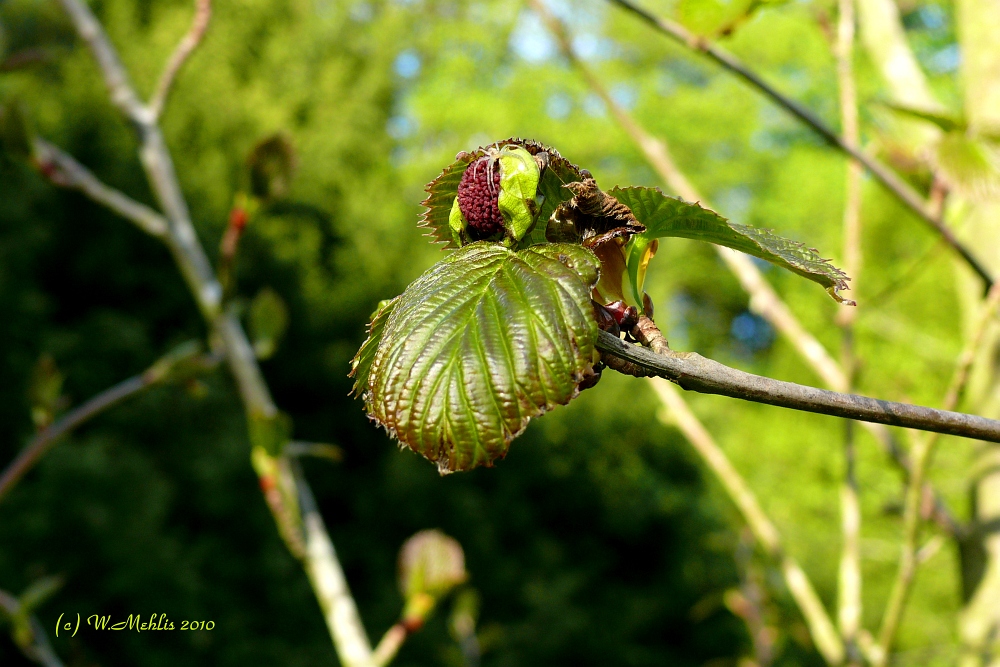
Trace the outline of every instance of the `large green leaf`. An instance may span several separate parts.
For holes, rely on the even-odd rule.
[[[840,270],[801,243],[780,237],[767,230],[734,223],[699,205],[666,195],[656,188],[631,187],[616,188],[608,192],[630,208],[638,220],[647,227],[647,231],[633,238],[626,251],[627,256],[638,251],[642,240],[663,237],[679,237],[708,242],[731,248],[768,261],[792,271],[823,286],[831,296],[839,302],[851,303],[841,297],[838,292],[847,288],[848,277]]]
[[[515,251],[494,243],[479,242],[465,246],[424,273],[395,300],[379,332],[379,321],[390,309],[382,309],[372,325],[370,337],[356,359],[358,382],[365,376],[364,397],[368,413],[400,441],[436,463],[443,473],[488,464],[505,455],[512,439],[525,429],[530,419],[574,398],[583,375],[591,368],[597,331],[589,294],[598,277],[599,261],[589,250],[575,245],[551,244]],[[378,347],[366,370],[372,344]]]
[[[428,196],[422,203],[425,209],[419,226],[426,228],[433,242],[443,243],[445,248],[457,248],[449,221],[460,181],[468,165],[487,154],[490,150],[497,150],[508,145],[521,146],[533,156],[545,152],[549,155],[548,167],[542,172],[538,185],[538,194],[544,196],[537,219],[543,222],[535,225],[532,231],[522,243],[523,246],[545,242],[545,223],[558,204],[571,198],[574,194],[561,186],[567,183],[581,180],[581,170],[563,157],[554,149],[532,140],[511,138],[478,148],[474,151],[459,153],[455,162],[445,168],[440,175],[426,186]]]

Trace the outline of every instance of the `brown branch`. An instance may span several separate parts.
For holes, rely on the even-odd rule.
[[[686,390],[719,395],[803,411],[857,420],[947,434],[1000,443],[1000,421],[977,416],[835,392],[750,374],[727,366],[694,353],[657,354],[648,349],[627,343],[607,332],[598,331],[597,349],[639,365],[646,377],[657,376],[671,380]]]
[[[713,246],[720,258],[735,275],[743,288],[750,296],[750,309],[763,317],[789,340],[795,349],[830,388],[839,391],[848,391],[848,378],[838,364],[817,339],[806,330],[748,257],[741,253],[723,247]],[[644,154],[647,160],[665,182],[683,198],[693,201],[707,202],[673,161],[666,143],[649,133],[616,102],[593,73],[576,55],[563,25],[545,6],[540,0],[529,0],[532,6],[555,37],[564,55],[605,103],[619,124]],[[902,473],[905,481],[910,477],[910,457],[884,425],[865,422],[861,424],[867,429]],[[935,519],[952,536],[960,536],[965,529],[953,516],[939,496],[935,494]]]
[[[701,53],[747,82],[811,128],[827,142],[861,164],[891,193],[940,235],[986,283],[987,289],[992,286],[994,280],[990,272],[954,234],[947,226],[940,214],[936,214],[916,190],[887,166],[865,153],[854,143],[842,138],[829,128],[804,106],[780,93],[733,55],[713,45],[705,39],[693,34],[679,24],[642,9],[629,0],[609,0],[637,16],[664,34],[690,49]]]
[[[178,45],[169,60],[159,80],[152,98],[149,103],[149,109],[154,119],[159,118],[162,112],[176,76],[186,61],[202,40],[208,27],[211,15],[211,0],[196,0],[195,14],[190,29]]]

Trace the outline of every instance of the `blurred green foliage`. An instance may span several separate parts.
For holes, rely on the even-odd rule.
[[[642,382],[608,373],[596,389],[533,424],[498,467],[440,478],[431,464],[396,447],[366,419],[346,374],[370,313],[441,256],[415,228],[423,186],[462,150],[514,135],[542,140],[593,173],[601,185],[661,185],[600,102],[566,66],[537,19],[517,2],[449,0],[219,0],[206,40],[184,69],[165,110],[164,129],[204,245],[216,251],[235,195],[253,186],[246,159],[261,138],[288,137],[298,168],[253,217],[239,245],[235,292],[248,299],[266,289],[286,305],[288,327],[263,370],[298,439],[336,443],[344,462],[303,460],[371,636],[376,640],[401,612],[395,567],[399,545],[419,529],[438,528],[460,541],[479,604],[478,620],[484,665],[723,665],[751,652],[747,629],[727,608],[725,592],[751,576],[733,556],[741,547],[738,518],[717,485],[705,479],[680,434],[656,421],[657,401]],[[65,585],[37,611],[49,631],[60,614],[166,613],[173,619],[214,620],[216,630],[198,633],[86,633],[54,642],[69,665],[333,665],[334,653],[306,578],[277,535],[250,466],[246,424],[229,377],[218,372],[198,399],[175,386],[159,387],[103,415],[54,449],[0,506],[0,588],[19,592],[45,576],[63,576]],[[72,405],[145,368],[176,344],[206,333],[166,249],[76,193],[56,190],[16,155],[3,154],[0,168],[0,461],[10,460],[33,432],[31,393],[40,359],[52,358]],[[845,161],[753,92],[597,0],[552,2],[574,32],[577,49],[644,125],[668,140],[679,164],[726,217],[795,238],[838,257]],[[866,185],[864,243],[868,260],[858,283],[860,390],[873,395],[937,405],[962,341],[950,259],[923,227],[874,186]],[[756,491],[829,606],[835,599],[839,529],[836,487],[842,471],[842,422],[714,397],[694,397],[691,404]],[[105,181],[152,205],[129,131],[113,111],[90,56],[74,39],[53,2],[6,0],[0,4],[1,59],[35,48],[45,57],[0,74],[0,103],[15,102],[41,134],[71,152]],[[671,343],[759,373],[811,384],[819,382],[769,326],[747,310],[747,298],[708,245],[673,239],[662,241],[645,283]],[[828,0],[786,4],[646,1],[650,8],[678,16],[707,35],[738,25],[724,44],[836,127],[834,62],[819,18],[834,14]],[[859,467],[864,515],[865,622],[876,626],[895,568],[902,486],[868,435],[861,434]],[[152,91],[161,66],[191,19],[191,3],[181,0],[105,0],[94,5],[142,92]],[[960,605],[954,555],[944,549],[922,571],[901,633],[902,664],[947,664],[955,650],[954,613]],[[952,4],[934,0],[908,7],[905,22],[941,98],[955,100]],[[806,280],[761,267],[797,314],[830,350],[839,349],[835,304]],[[769,592],[768,621],[781,629],[778,665],[818,665],[796,612],[769,563],[756,559]],[[462,664],[442,611],[403,647],[396,665]],[[938,455],[932,477],[953,506],[963,511],[968,444],[950,440]],[[870,121],[879,86],[859,56],[863,120]],[[23,661],[7,636],[0,640],[0,664]]]

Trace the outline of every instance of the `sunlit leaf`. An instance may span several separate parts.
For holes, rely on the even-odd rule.
[[[377,315],[370,337],[356,358],[355,373],[359,380],[368,371],[364,396],[368,413],[400,441],[436,463],[442,472],[488,465],[505,455],[512,439],[525,429],[530,419],[572,399],[592,363],[596,330],[589,292],[598,279],[599,262],[591,252],[579,246],[554,243],[514,252],[499,244],[479,242],[465,246],[424,273],[380,316],[387,316],[383,325]],[[377,340],[378,349],[372,358],[370,348]]]
[[[518,241],[531,229],[535,221],[535,215],[538,211],[536,197],[539,178],[539,168],[532,155],[522,147],[515,147],[500,154],[499,161],[501,165],[500,191],[498,197],[498,207],[504,218],[508,232]]]
[[[666,195],[657,188],[630,187],[613,189],[609,193],[631,209],[639,221],[646,225],[648,231],[632,238],[626,256],[642,238],[677,237],[708,242],[737,250],[781,266],[821,285],[839,302],[851,303],[839,296],[839,290],[848,289],[846,275],[803,244],[780,237],[767,230],[734,223],[699,205]]]
[[[548,165],[541,173],[536,193],[543,197],[536,219],[546,221],[558,204],[571,198],[573,194],[561,186],[566,183],[578,181],[582,178],[580,169],[564,158],[554,149],[534,141],[511,138],[478,148],[474,151],[459,153],[455,162],[445,168],[440,175],[426,186],[427,197],[422,203],[425,209],[419,226],[426,228],[433,242],[444,244],[444,248],[458,248],[450,221],[459,183],[466,168],[474,161],[486,155],[489,148],[499,149],[508,145],[520,146],[533,156],[543,153],[548,153]],[[525,246],[545,242],[545,224],[536,224],[527,238],[521,243]]]
[[[383,331],[386,323],[400,297],[398,296],[392,299],[381,301],[372,315],[368,330],[368,336],[351,362],[352,369],[349,375],[355,380],[351,393],[364,392],[368,382],[369,372],[380,342],[382,338]]]

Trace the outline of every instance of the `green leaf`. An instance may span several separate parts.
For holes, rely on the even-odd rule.
[[[543,153],[548,153],[548,165],[541,173],[536,193],[544,197],[535,220],[547,220],[558,204],[571,198],[573,194],[564,188],[563,184],[582,180],[581,170],[563,157],[554,149],[534,141],[511,138],[476,149],[471,152],[461,152],[456,157],[456,161],[444,169],[441,174],[426,186],[427,198],[421,203],[425,208],[419,226],[428,229],[428,235],[434,243],[442,243],[446,249],[460,247],[454,238],[450,219],[459,184],[466,168],[474,161],[486,155],[491,150],[499,150],[508,145],[520,146],[533,156]],[[535,224],[528,238],[521,242],[523,246],[545,243],[545,224]]]
[[[255,353],[259,359],[266,359],[271,357],[276,350],[279,342],[287,327],[288,321],[287,307],[281,297],[272,288],[264,288],[259,292],[250,305],[249,314],[249,325]]]
[[[839,296],[839,290],[848,289],[846,275],[803,244],[777,236],[768,230],[736,224],[699,205],[666,195],[656,188],[629,187],[612,189],[609,193],[630,208],[638,220],[648,228],[646,232],[632,238],[626,251],[627,256],[645,239],[664,237],[679,237],[708,242],[737,250],[786,268],[823,286],[831,296],[839,302],[853,304]]]
[[[383,325],[378,320],[388,312],[382,309],[372,325],[372,333],[355,360],[359,387],[376,340],[379,347],[370,362],[364,396],[368,413],[398,440],[436,463],[442,472],[468,469],[489,464],[505,455],[511,441],[525,429],[530,419],[576,397],[580,381],[592,365],[597,332],[589,292],[598,279],[599,262],[588,249],[568,244],[551,244],[515,251],[495,243],[480,242],[467,245],[425,272],[395,301]]]
[[[533,227],[538,207],[535,199],[539,178],[539,168],[533,156],[524,148],[517,147],[501,151],[499,158],[501,167],[500,190],[498,198],[498,208],[505,221],[508,233],[518,241]]]
[[[371,322],[368,328],[368,336],[351,362],[352,369],[348,376],[356,379],[351,393],[364,392],[368,383],[369,372],[383,334],[384,327],[400,297],[398,296],[390,300],[381,300],[371,318]]]
[[[657,251],[658,240],[641,235],[626,247],[626,255],[627,269],[632,291],[632,296],[637,306],[643,306],[643,287],[648,264]]]

